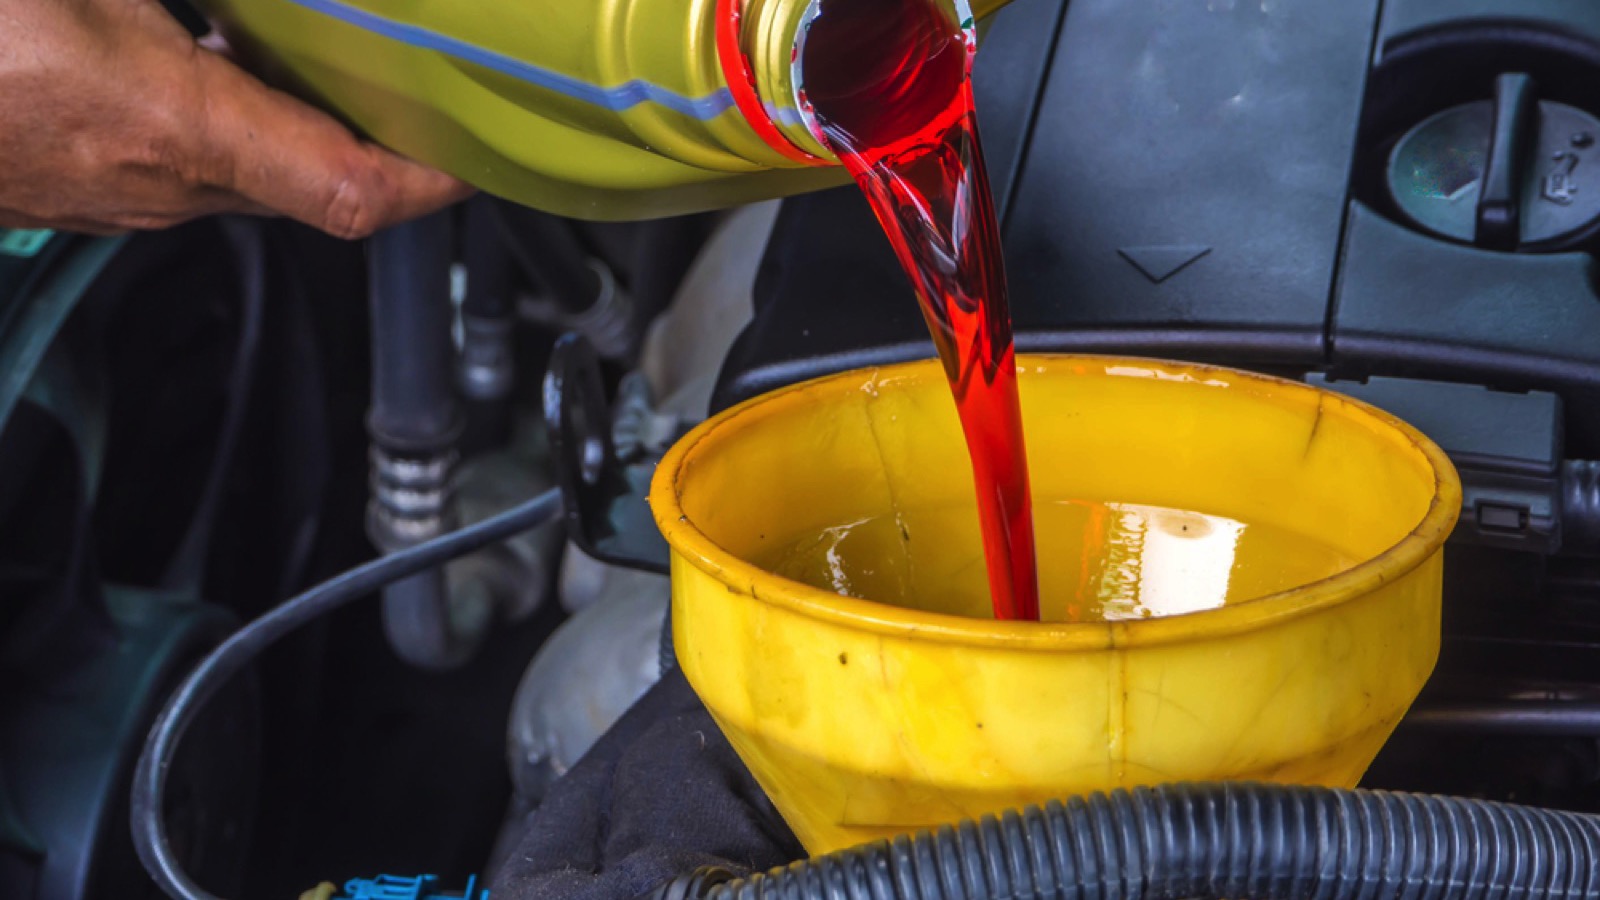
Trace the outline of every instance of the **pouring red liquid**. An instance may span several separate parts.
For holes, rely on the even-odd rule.
[[[974,48],[971,21],[956,22],[950,0],[823,0],[803,40],[801,100],[822,140],[837,154],[863,191],[912,282],[954,395],[972,463],[995,618],[1038,620],[1039,608],[1030,494],[1017,391],[1013,339],[998,225],[979,143],[970,77]]]

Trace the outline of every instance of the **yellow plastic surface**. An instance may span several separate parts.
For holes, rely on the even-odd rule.
[[[776,576],[751,564],[807,533],[890,512],[973,507],[970,468],[941,368],[930,362],[838,375],[755,399],[700,426],[670,451],[657,470],[650,502],[671,547],[674,635],[680,666],[715,718],[809,851],[817,853],[974,815],[1097,789],[1189,779],[1243,779],[1350,786],[1356,782],[1432,671],[1438,651],[1442,545],[1460,512],[1460,485],[1444,454],[1416,430],[1365,404],[1300,384],[1215,368],[1137,360],[1030,356],[1020,358],[1020,385],[1035,500],[1099,500],[1192,510],[1313,537],[1359,563],[1321,581],[1217,609],[1161,618],[1073,623],[998,622],[847,598]]]
[[[292,74],[305,92],[387,146],[450,172],[489,192],[562,215],[593,219],[639,219],[722,207],[842,184],[849,179],[839,168],[801,168],[765,145],[733,106],[705,121],[648,101],[615,111],[502,74],[460,56],[395,40],[292,0],[201,0],[232,38]],[[727,88],[714,46],[713,0],[597,0],[509,3],[475,0],[335,0],[334,5],[456,41],[606,90],[637,82],[694,99],[716,96]]]
[[[299,90],[387,146],[447,171],[495,195],[562,215],[601,220],[642,219],[725,207],[845,184],[849,175],[839,166],[805,167],[768,147],[733,104],[715,43],[715,0],[578,0],[510,3],[478,0],[199,0],[232,40],[292,76]],[[746,23],[761,36],[752,59],[772,113],[797,122],[787,75],[797,29],[808,0],[748,0]],[[473,52],[524,64],[589,91],[644,90],[722,107],[700,116],[652,99],[617,108],[496,69]],[[790,136],[824,158],[830,157],[800,125],[789,125]],[[978,0],[972,5],[983,17],[1007,0]]]

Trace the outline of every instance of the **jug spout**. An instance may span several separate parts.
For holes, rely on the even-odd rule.
[[[824,0],[717,0],[718,50],[733,99],[757,133],[776,151],[792,161],[814,165],[837,164],[836,158],[817,135],[805,99],[801,67],[806,31],[823,11]],[[927,0],[942,7],[955,21],[981,20],[1007,4],[1011,0]],[[873,0],[827,0],[828,5],[877,2]]]

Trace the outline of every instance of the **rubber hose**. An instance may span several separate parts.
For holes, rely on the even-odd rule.
[[[562,311],[570,315],[578,315],[590,310],[602,292],[603,280],[587,262],[591,255],[583,245],[570,221],[504,201],[492,201],[492,206],[512,256],[524,273],[547,290],[549,296]]]
[[[449,209],[380,231],[369,243],[369,307],[371,326],[371,405],[367,421],[371,437],[389,452],[422,455],[441,454],[452,450],[461,425],[455,383],[455,352],[451,337],[454,313],[450,302],[451,222]]]
[[[1584,701],[1561,700],[1557,701],[1513,701],[1478,703],[1461,703],[1413,708],[1402,721],[1401,727],[1408,732],[1434,732],[1556,737],[1583,737],[1600,738],[1600,703]]]
[[[1499,900],[1600,897],[1600,817],[1456,798],[1304,787],[1219,783],[1121,790],[1037,807],[841,851],[743,880],[715,884],[719,871],[705,869],[653,893],[655,900],[677,897],[705,900],[949,900],[1180,900],[1187,897],[1238,900]]]
[[[560,491],[552,489],[499,514],[401,551],[375,559],[312,588],[270,610],[235,633],[208,655],[170,696],[147,736],[135,770],[130,805],[130,822],[134,848],[153,881],[168,896],[182,900],[219,900],[191,880],[171,842],[165,817],[168,774],[187,729],[207,703],[227,681],[243,670],[271,645],[294,630],[402,578],[424,571],[552,521],[560,513]]]
[[[450,338],[454,314],[450,298],[452,211],[444,210],[380,231],[369,244],[372,389],[367,425],[374,452],[368,530],[375,546],[390,553],[440,534],[453,524],[452,474],[463,423],[456,390],[455,351]],[[385,587],[382,614],[385,634],[395,654],[413,666],[438,670],[454,668],[468,660],[486,637],[489,619],[453,616],[455,605],[442,570],[435,569]]]
[[[463,205],[462,256],[467,272],[467,281],[461,307],[462,315],[473,318],[508,319],[515,317],[511,276],[514,260],[503,236],[498,217],[491,205],[495,202],[492,198],[480,195]]]
[[[512,438],[512,396],[516,380],[516,311],[511,280],[513,262],[488,197],[482,195],[464,204],[461,243],[467,282],[460,308],[460,334],[457,375],[465,412],[463,433],[458,443],[464,456],[504,446]]]

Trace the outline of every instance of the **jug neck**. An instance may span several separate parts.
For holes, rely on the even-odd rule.
[[[795,73],[798,69],[800,44],[806,23],[817,16],[819,0],[716,0],[717,48],[723,72],[738,108],[752,128],[774,150],[792,160],[810,165],[837,165],[837,158],[811,133],[801,113]]]
[[[839,161],[820,139],[813,117],[804,102],[800,65],[807,26],[819,15],[821,0],[716,0],[717,46],[720,63],[737,106],[756,133],[774,150],[792,160],[809,165],[835,165]],[[970,0],[970,12],[980,20],[1006,4],[1010,0]],[[953,0],[964,16],[969,0]]]

